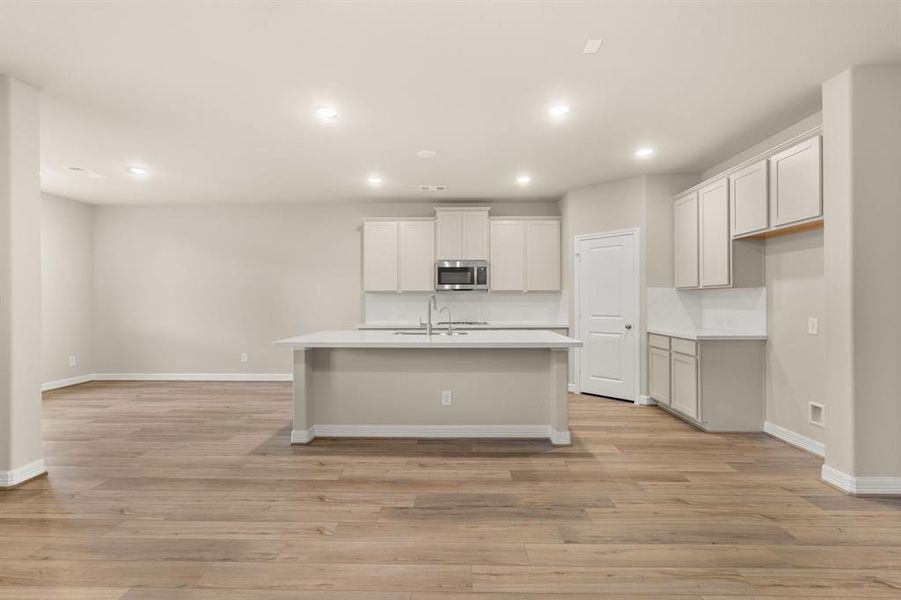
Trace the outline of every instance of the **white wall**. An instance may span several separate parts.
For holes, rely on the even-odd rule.
[[[72,200],[44,194],[42,198],[41,224],[42,236],[42,381],[46,383],[93,373],[92,349],[93,321],[93,230],[91,205]],[[69,366],[68,361],[70,356],[76,357],[76,366]]]
[[[361,218],[376,216],[432,216],[433,202],[363,202],[338,203],[94,206],[94,367],[100,373],[290,373],[291,354],[271,347],[274,340],[317,330],[351,328],[361,321]],[[557,202],[504,203],[493,204],[492,215],[556,215]],[[248,363],[239,362],[242,352],[248,353]]]
[[[826,337],[828,329],[825,319],[826,290],[824,276],[823,231],[813,231],[767,240],[765,247],[765,274],[767,293],[766,394],[766,421],[821,442],[825,440],[824,428],[809,423],[808,402],[823,403],[824,394]],[[820,318],[819,336],[807,334],[808,317]]]

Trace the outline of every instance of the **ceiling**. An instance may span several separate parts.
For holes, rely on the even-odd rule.
[[[820,83],[854,64],[901,63],[901,1],[663,2],[365,2],[81,1],[1,0],[0,5],[0,70],[42,89],[41,128],[42,186],[48,192],[96,203],[326,201],[373,198],[494,199],[554,198],[578,186],[649,172],[698,172],[820,109]],[[562,101],[573,107],[566,119],[552,120],[547,107]],[[322,104],[337,106],[340,115],[329,123],[312,114]],[[66,171],[72,165],[105,175],[95,180]],[[589,38],[605,40],[597,54],[582,54]],[[126,172],[130,165],[146,166],[151,172],[139,178]],[[645,145],[656,149],[654,156],[639,160],[634,152]],[[384,185],[372,189],[365,180],[374,173],[384,177]],[[446,192],[419,192],[420,184],[448,186]],[[415,153],[435,149],[438,157],[424,161]],[[533,177],[528,187],[514,183],[521,173]]]

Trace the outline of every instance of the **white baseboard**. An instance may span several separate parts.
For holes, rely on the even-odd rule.
[[[656,401],[651,398],[647,395],[639,395],[638,399],[635,404],[646,406],[656,405]]]
[[[572,393],[576,393],[577,391],[577,387],[575,383],[569,383],[568,386],[568,391]]]
[[[95,381],[292,381],[294,376],[290,373],[100,373],[92,375]]]
[[[70,386],[89,382],[93,380],[94,376],[93,374],[84,374],[82,375],[46,382],[41,385],[41,391],[48,391]]]
[[[9,487],[17,485],[46,472],[46,470],[43,459],[39,459],[16,469],[8,471],[0,471],[0,487]]]
[[[291,434],[291,443],[306,443],[318,436],[325,437],[442,438],[512,438],[523,439],[546,438],[556,445],[569,445],[571,441],[570,431],[555,430],[548,425],[344,425],[318,424],[306,430],[293,430]]]
[[[845,492],[856,495],[891,495],[896,496],[901,495],[901,477],[856,477],[845,473],[833,467],[823,464],[821,471],[822,480]]]
[[[769,422],[764,422],[764,432],[789,444],[821,457],[825,456],[825,448],[824,444],[803,435]]]

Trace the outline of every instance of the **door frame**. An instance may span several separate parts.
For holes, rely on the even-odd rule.
[[[634,243],[633,275],[634,285],[634,307],[637,318],[637,329],[636,333],[639,337],[635,346],[633,368],[633,403],[638,403],[640,399],[641,379],[641,346],[642,318],[640,292],[640,259],[641,252],[640,239],[641,229],[637,227],[598,233],[575,235],[573,247],[573,286],[575,315],[573,320],[574,324],[574,338],[581,340],[581,313],[580,272],[581,242],[618,236],[631,235]],[[575,348],[574,363],[575,392],[581,393],[581,377],[582,365],[581,348]]]

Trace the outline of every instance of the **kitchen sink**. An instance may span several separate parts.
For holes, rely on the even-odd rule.
[[[430,335],[424,331],[395,331],[394,334],[397,335],[408,335],[425,336]],[[467,335],[469,332],[461,331],[455,331],[451,333],[444,331],[434,332],[433,331],[432,335],[436,335],[445,336],[451,335],[455,336],[460,335]]]

